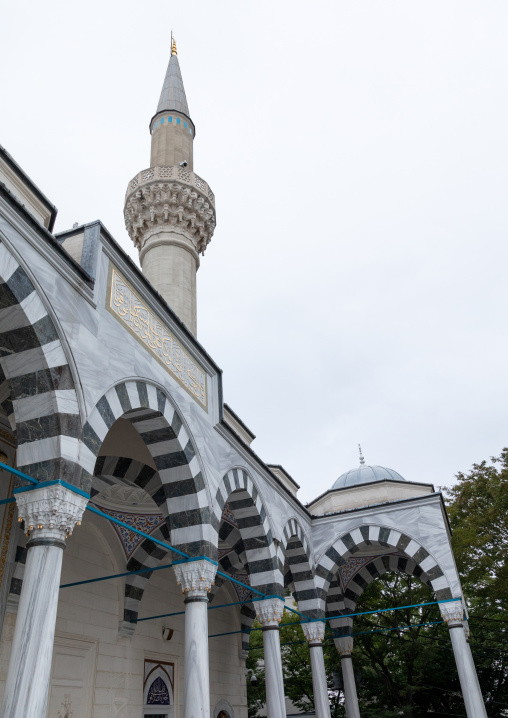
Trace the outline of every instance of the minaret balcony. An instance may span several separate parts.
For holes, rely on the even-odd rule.
[[[168,225],[191,240],[197,252],[202,254],[212,237],[215,227],[215,196],[207,183],[195,173],[181,166],[156,166],[141,171],[129,182],[126,194],[124,213],[126,228],[132,241],[140,250],[147,238],[159,227]]]

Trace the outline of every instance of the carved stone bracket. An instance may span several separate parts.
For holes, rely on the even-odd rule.
[[[335,639],[335,644],[338,651],[340,655],[350,655],[353,650],[353,636],[344,636]]]
[[[23,521],[25,534],[33,540],[47,538],[62,541],[71,534],[75,526],[81,523],[82,516],[89,499],[57,484],[51,486],[38,488],[16,494],[16,502],[18,510],[18,522]]]
[[[188,597],[192,597],[205,598],[210,591],[214,581],[218,566],[206,560],[198,560],[186,563],[176,564],[174,567],[177,583],[182,588],[182,594]]]
[[[323,641],[325,633],[325,627],[326,625],[324,621],[315,621],[306,623],[302,622],[301,625],[304,635],[309,644],[315,643],[314,644],[320,643]]]
[[[457,625],[462,625],[463,619],[463,610],[462,601],[456,601],[452,602],[439,604],[440,611],[444,622],[450,627]]]
[[[140,252],[147,239],[160,229],[176,232],[186,238],[192,245],[198,254],[203,254],[214,233],[216,222],[215,215],[214,196],[207,184],[192,172],[179,168],[165,167],[156,167],[142,172],[129,183],[124,209],[125,225],[131,239]]]
[[[284,601],[278,598],[271,598],[260,601],[256,601],[254,605],[256,616],[262,627],[278,626],[282,618],[284,607]]]

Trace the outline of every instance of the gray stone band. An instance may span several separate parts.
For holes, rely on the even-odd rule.
[[[66,546],[65,541],[53,538],[34,538],[36,539],[29,540],[26,545],[26,548],[29,549],[36,546],[55,546],[65,550]]]
[[[280,629],[281,628],[277,625],[278,626],[266,626],[262,627],[262,631],[264,632],[266,631],[275,630],[279,631]]]
[[[208,603],[209,600],[208,597],[189,597],[184,599],[185,604],[189,603],[198,602],[204,602]]]

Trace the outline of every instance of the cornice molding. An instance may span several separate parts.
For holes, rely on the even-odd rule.
[[[88,302],[96,309],[93,281],[82,268],[58,243],[56,239],[25,210],[13,196],[12,203],[4,200],[0,192],[0,206],[3,210],[0,214],[20,236],[24,240],[37,251],[40,256],[56,271]],[[6,236],[6,245],[10,248],[16,249],[11,240]],[[0,185],[0,189],[8,190]]]

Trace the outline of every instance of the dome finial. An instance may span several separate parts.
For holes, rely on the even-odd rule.
[[[171,33],[171,55],[177,55],[177,49],[176,42],[173,36],[173,33]]]
[[[363,465],[365,464],[365,460],[363,455],[362,452],[362,451],[360,443],[358,446],[359,450],[360,464]]]

